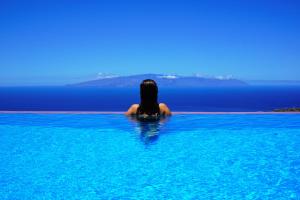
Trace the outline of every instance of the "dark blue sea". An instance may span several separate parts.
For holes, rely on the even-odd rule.
[[[277,108],[296,107],[300,107],[300,86],[245,86],[247,87],[217,88],[198,88],[174,89],[161,88],[159,91],[159,101],[168,104],[172,111],[271,111]],[[21,111],[29,110],[36,111],[125,111],[133,103],[139,103],[139,92],[138,88],[134,89],[91,88],[81,87],[0,87],[0,110]]]

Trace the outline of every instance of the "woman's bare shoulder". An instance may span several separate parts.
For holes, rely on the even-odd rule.
[[[171,115],[171,112],[167,105],[164,103],[160,103],[159,105],[160,111],[162,114],[167,115]]]
[[[139,106],[139,104],[132,104],[128,110],[125,114],[126,115],[132,115],[136,114],[137,110]]]

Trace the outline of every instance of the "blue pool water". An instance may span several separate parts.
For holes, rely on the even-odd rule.
[[[0,199],[182,199],[300,199],[300,115],[296,114],[250,115],[175,115],[170,118],[158,123],[141,123],[121,115],[90,115],[68,114],[0,114]]]

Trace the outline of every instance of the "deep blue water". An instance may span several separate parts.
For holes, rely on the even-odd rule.
[[[166,199],[213,199],[218,200],[229,199],[234,200],[257,199],[298,200],[300,196],[300,114],[245,115],[175,115],[163,121],[147,123],[135,121],[122,115],[39,114],[0,114],[0,200],[20,199],[24,200],[55,199],[85,199],[89,200],[98,199],[141,199],[145,200]]]
[[[160,89],[159,94],[159,100],[168,104],[172,111],[270,111],[277,108],[292,107],[300,107],[300,86],[250,86],[248,87],[222,88],[181,89]],[[90,88],[62,87],[2,87],[0,90],[0,110],[46,110],[53,111],[57,110],[66,111],[125,111],[133,103],[139,103],[139,93],[138,89],[112,89]]]

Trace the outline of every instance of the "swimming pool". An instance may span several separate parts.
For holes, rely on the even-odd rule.
[[[149,123],[140,123],[123,115],[79,114],[0,114],[0,199],[300,199],[300,114],[238,115],[175,115],[165,121]]]

